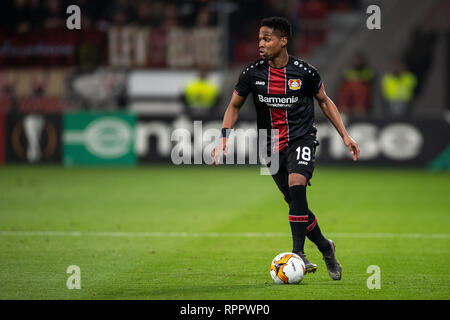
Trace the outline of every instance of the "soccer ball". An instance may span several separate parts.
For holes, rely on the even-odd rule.
[[[297,284],[301,282],[305,274],[306,274],[305,265],[302,259],[297,254],[290,252],[285,252],[277,255],[272,261],[270,268],[270,273],[275,283],[280,284]]]

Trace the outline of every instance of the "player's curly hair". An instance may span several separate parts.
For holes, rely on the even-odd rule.
[[[286,18],[280,17],[274,16],[276,17],[268,17],[261,20],[260,27],[265,26],[271,28],[276,32],[278,32],[280,37],[286,37],[290,39],[292,35],[292,28],[290,23]]]

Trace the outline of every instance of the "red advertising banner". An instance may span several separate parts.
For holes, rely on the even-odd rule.
[[[84,70],[88,70],[100,64],[105,62],[106,42],[106,32],[95,30],[82,30],[78,31],[66,30],[48,30],[46,31],[33,31],[23,34],[9,33],[5,31],[0,31],[0,66],[9,68],[36,67],[65,67],[78,65]]]

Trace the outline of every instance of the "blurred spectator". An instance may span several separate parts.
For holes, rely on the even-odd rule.
[[[116,27],[123,27],[130,22],[133,17],[135,13],[133,6],[125,0],[115,0],[108,8],[107,16],[109,21]]]
[[[136,18],[133,22],[137,23],[139,26],[144,27],[149,27],[153,25],[154,23],[153,15],[152,10],[152,2],[148,0],[141,0],[137,2],[136,7]]]
[[[5,25],[9,27],[13,26],[14,31],[21,33],[29,32],[32,28],[33,16],[33,8],[29,0],[12,0],[12,7],[8,9],[11,10],[8,14],[4,16],[5,20],[8,21]]]
[[[118,28],[123,27],[129,22],[129,17],[126,11],[118,11],[114,13],[113,20],[113,26]]]
[[[412,72],[417,76],[417,85],[415,91],[415,97],[419,94],[420,89],[424,87],[422,84],[430,68],[433,58],[433,54],[437,40],[437,36],[435,32],[418,29],[415,29],[410,40],[410,42],[405,54],[405,63],[408,69]]]
[[[97,67],[105,63],[107,54],[106,50],[107,46],[105,33],[95,28],[91,16],[87,15],[83,15],[81,22],[81,30],[77,32],[78,37],[75,52],[76,65],[79,72],[91,72]]]
[[[398,59],[393,59],[391,62],[390,71],[383,75],[381,82],[383,97],[385,101],[388,113],[393,116],[403,116],[408,114],[414,97],[414,93],[417,83],[417,79],[414,74],[406,69],[404,63]]]
[[[177,5],[174,3],[169,3],[165,5],[164,10],[164,17],[162,27],[166,31],[177,26],[178,26],[178,17],[179,19],[178,9]]]
[[[182,99],[184,103],[186,112],[192,119],[204,117],[211,113],[212,109],[216,107],[219,101],[219,89],[217,85],[207,79],[208,67],[203,65],[198,68],[199,76],[188,83],[187,84],[182,94]]]
[[[212,25],[212,17],[211,12],[208,6],[205,5],[205,6],[200,7],[196,17],[195,26],[198,27],[208,27]]]
[[[93,26],[99,21],[102,20],[104,14],[106,10],[105,9],[110,3],[110,1],[104,0],[94,0],[96,1],[88,0],[78,0],[74,1],[72,0],[67,1],[69,2],[65,1],[63,6],[66,7],[72,4],[77,5],[80,7],[82,13],[81,22],[83,25],[83,19],[88,18]],[[65,16],[67,17],[67,13]]]
[[[163,21],[164,17],[164,5],[162,1],[141,0],[136,3],[136,19],[132,22],[136,22],[139,26],[144,27],[159,27]]]
[[[370,109],[370,105],[374,76],[374,72],[368,64],[365,55],[362,53],[358,52],[353,55],[352,59],[351,66],[344,71],[338,97],[338,105],[342,112],[347,114],[362,115],[366,113]]]
[[[161,1],[156,0],[158,1],[151,1],[151,20],[150,25],[154,27],[160,27],[162,24],[164,20],[164,3],[165,2]]]
[[[61,29],[66,27],[66,20],[65,9],[62,5],[61,0],[46,0],[43,2],[43,6],[41,10],[41,14],[42,24],[45,29]]]

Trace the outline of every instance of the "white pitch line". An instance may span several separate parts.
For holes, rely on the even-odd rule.
[[[290,237],[291,233],[269,232],[238,232],[234,233],[220,232],[91,232],[69,231],[0,231],[0,236],[44,236],[77,237],[89,236],[96,237],[133,237],[150,238],[154,237],[187,238],[203,237],[210,238],[231,237],[254,238],[265,238]],[[450,234],[445,234],[397,233],[327,233],[326,236],[332,238],[369,238],[367,239],[384,238],[411,239],[450,239]]]

